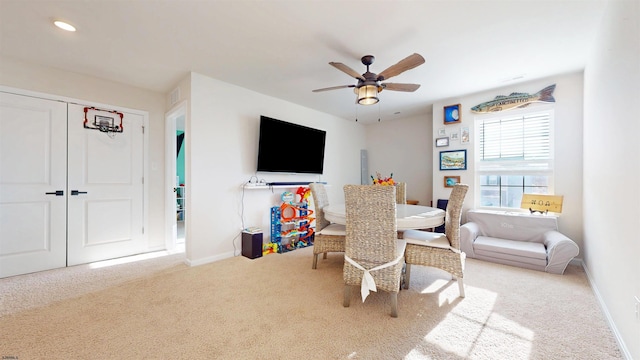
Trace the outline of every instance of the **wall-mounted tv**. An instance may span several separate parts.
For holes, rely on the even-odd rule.
[[[317,174],[323,174],[326,131],[320,130],[271,118],[261,115],[260,122],[257,168],[258,172],[271,172]]]

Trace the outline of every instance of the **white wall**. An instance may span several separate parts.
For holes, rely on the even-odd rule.
[[[149,112],[149,176],[147,180],[149,185],[149,227],[146,231],[151,249],[160,249],[165,247],[164,179],[164,121],[165,99],[163,94],[153,92],[97,78],[40,66],[21,61],[17,61],[0,55],[0,85],[81,100],[145,111]]]
[[[407,118],[395,120],[384,120],[380,122],[372,123],[365,126],[366,136],[366,148],[369,160],[369,175],[376,176],[377,171],[383,176],[388,176],[393,173],[394,180],[407,183],[407,199],[418,200],[420,205],[429,206],[432,199],[432,184],[431,179],[432,165],[432,150],[430,142],[432,137],[431,114],[424,117]]]
[[[496,114],[475,114],[470,111],[471,107],[492,99],[499,95],[508,95],[513,92],[536,93],[548,85],[556,84],[554,95],[556,102],[551,105],[543,104],[532,104],[525,110],[509,110],[497,114],[515,114],[524,111],[535,111],[545,109],[554,109],[555,146],[555,163],[554,174],[555,180],[554,193],[564,196],[563,210],[559,220],[559,230],[572,239],[582,248],[582,155],[583,143],[582,139],[583,111],[583,73],[574,73],[505,87],[436,102],[433,106],[433,118],[437,119],[433,125],[433,137],[430,141],[433,148],[433,190],[434,198],[445,199],[449,197],[450,189],[444,187],[443,180],[445,175],[461,175],[461,182],[469,185],[469,191],[465,199],[465,211],[479,206],[479,192],[474,173],[475,169],[475,148],[477,137],[474,126],[475,118],[479,116],[495,116]],[[439,171],[439,151],[467,149],[467,170]],[[438,130],[443,127],[448,135],[452,132],[459,132],[461,126],[469,126],[471,134],[470,142],[462,145],[460,141],[451,141],[448,147],[435,147],[435,140],[438,136]],[[443,106],[461,103],[461,123],[443,125]]]
[[[640,319],[635,313],[634,296],[640,297],[640,246],[638,226],[640,222],[640,213],[638,209],[640,202],[640,106],[640,6],[638,1],[610,1],[604,14],[602,23],[594,40],[595,45],[585,71],[584,150],[584,260],[594,287],[608,310],[609,319],[615,323],[616,334],[626,346],[628,359],[640,359]]]
[[[243,227],[260,226],[265,233],[264,242],[268,241],[270,225],[270,208],[280,203],[279,196],[284,190],[244,190],[241,186],[255,176],[266,181],[326,181],[329,185],[328,189],[330,202],[343,202],[342,186],[346,183],[360,183],[360,149],[365,147],[365,132],[362,125],[322,113],[194,73],[190,74],[190,112],[186,124],[186,179],[187,197],[186,216],[187,238],[187,259],[192,264],[199,264],[237,255],[240,251],[240,234]],[[327,131],[324,175],[304,175],[255,173],[260,115],[266,116]],[[289,139],[283,134],[283,161],[286,161],[286,152],[293,150],[304,151],[304,139]]]

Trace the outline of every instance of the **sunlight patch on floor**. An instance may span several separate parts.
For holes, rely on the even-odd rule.
[[[457,281],[453,281],[449,279],[437,279],[424,289],[419,292],[422,294],[438,294],[438,305],[441,306],[452,303],[458,299],[459,299],[459,287]]]
[[[470,355],[471,358],[484,358],[489,351],[492,358],[508,358],[515,359],[513,354],[518,354],[520,359],[529,359],[532,351],[534,334],[530,329],[525,328],[518,324],[498,314],[493,313],[480,334],[477,337]]]
[[[435,293],[442,289],[445,285],[446,286],[450,281],[451,280],[440,279],[436,280],[427,287],[422,290],[420,294],[426,294]]]
[[[184,244],[178,244],[175,249],[169,251],[167,250],[160,251],[142,254],[119,258],[107,260],[96,262],[89,264],[89,268],[93,269],[97,269],[139,261],[162,257],[185,252]]]
[[[433,330],[425,336],[425,341],[440,347],[445,351],[466,358],[508,358],[509,354],[521,354],[523,359],[527,359],[532,350],[534,334],[531,330],[520,325],[493,311],[498,294],[481,289],[467,287],[467,297],[472,296],[475,301],[460,301]],[[440,294],[440,301],[451,303],[451,296],[454,291],[457,297],[457,286],[451,286]]]

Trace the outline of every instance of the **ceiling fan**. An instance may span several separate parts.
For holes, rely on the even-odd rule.
[[[312,90],[314,92],[319,92],[344,88],[354,88],[354,91],[357,95],[357,103],[364,105],[376,104],[379,100],[377,94],[385,89],[394,91],[413,92],[417,90],[420,86],[419,84],[395,83],[383,83],[381,82],[423,64],[425,60],[421,55],[414,53],[378,74],[373,73],[369,71],[369,67],[375,60],[374,55],[366,55],[361,58],[361,62],[365,65],[367,69],[365,73],[361,75],[346,65],[338,62],[329,62],[329,64],[358,80],[357,85],[347,85],[337,86]]]

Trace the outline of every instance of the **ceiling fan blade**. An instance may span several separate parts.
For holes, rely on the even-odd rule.
[[[362,75],[357,72],[346,65],[336,62],[329,62],[329,64],[349,75],[357,79],[364,81],[365,79]]]
[[[357,87],[354,85],[344,85],[340,86],[337,86],[325,88],[317,89],[311,91],[313,92],[319,92],[332,90],[346,88],[352,88]]]
[[[417,90],[420,86],[420,84],[416,84],[396,83],[381,83],[382,87],[387,90],[397,91],[408,92],[413,92]]]
[[[381,72],[378,76],[378,82],[398,75],[406,71],[414,68],[424,63],[425,59],[420,55],[415,53],[393,65]]]

